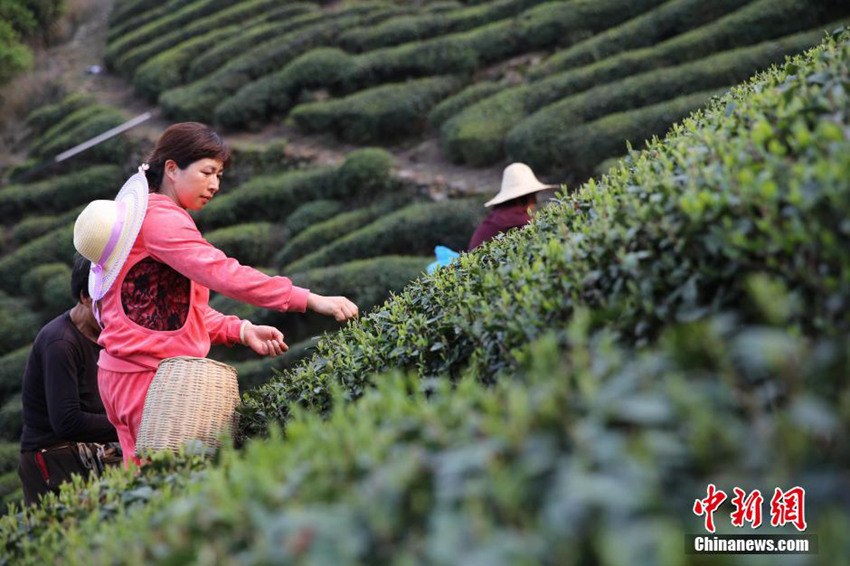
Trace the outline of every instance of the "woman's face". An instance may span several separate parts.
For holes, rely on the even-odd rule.
[[[192,163],[184,169],[177,167],[176,163],[170,160],[166,162],[165,173],[171,181],[178,204],[185,209],[192,210],[201,210],[219,190],[221,176],[223,171],[223,164],[219,159],[205,158]]]

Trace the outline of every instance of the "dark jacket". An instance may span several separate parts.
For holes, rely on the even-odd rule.
[[[514,228],[525,226],[531,220],[531,216],[527,212],[528,205],[521,203],[504,206],[496,206],[478,226],[469,243],[468,250],[470,251],[499,234]]]

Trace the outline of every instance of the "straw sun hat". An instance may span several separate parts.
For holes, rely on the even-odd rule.
[[[77,218],[74,228],[74,245],[77,251],[92,263],[88,285],[89,294],[93,301],[101,299],[112,286],[129,254],[140,230],[147,210],[148,194],[148,183],[145,175],[146,165],[141,165],[137,173],[127,180],[114,200],[96,200],[87,205]]]
[[[530,167],[523,163],[514,163],[505,168],[503,174],[500,192],[490,201],[486,202],[484,206],[488,207],[506,202],[513,199],[532,193],[551,188],[555,188],[557,185],[549,185],[541,183],[536,177]]]

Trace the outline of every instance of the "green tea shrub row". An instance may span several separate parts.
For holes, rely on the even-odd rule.
[[[0,290],[13,294],[19,294],[21,290],[21,279],[29,270],[43,263],[70,262],[74,256],[75,250],[73,244],[73,222],[67,225],[52,231],[36,239],[21,246],[13,252],[0,257]],[[0,331],[0,336],[4,336],[5,331]],[[9,329],[14,334],[18,333]]]
[[[607,0],[595,4],[581,0],[577,2],[551,2],[526,11],[516,17],[462,33],[456,33],[421,42],[415,42],[352,56],[338,50],[321,52],[312,57],[309,53],[293,70],[285,66],[244,87],[230,99],[222,102],[216,112],[216,118],[227,127],[236,127],[243,123],[261,124],[275,114],[284,114],[303,89],[323,86],[332,90],[351,91],[415,77],[452,74],[474,70],[484,65],[530,50],[543,48],[559,42],[568,43],[585,34],[607,27],[611,22],[646,9],[661,0],[643,0],[630,4],[628,10],[623,10],[621,3]]]
[[[20,445],[16,443],[0,443],[0,474],[4,474],[12,470],[16,470],[18,464],[20,449]]]
[[[776,297],[783,286],[790,297],[786,304],[765,305],[799,332],[845,333],[847,324],[843,306],[850,302],[850,260],[845,252],[850,237],[841,227],[850,207],[847,119],[850,99],[840,88],[850,73],[850,36],[846,34],[779,68],[770,70],[718,100],[705,112],[694,115],[599,182],[590,181],[570,197],[537,212],[530,226],[499,237],[430,276],[418,279],[383,308],[318,344],[316,357],[256,391],[244,402],[242,423],[249,434],[263,431],[270,420],[285,421],[288,401],[322,407],[332,384],[344,384],[349,391],[362,392],[362,376],[391,368],[416,368],[421,377],[459,372],[465,367],[486,379],[511,366],[514,351],[571,315],[577,304],[594,309],[594,323],[616,332],[624,343],[647,344],[665,322],[695,320],[722,309],[735,308],[744,322],[752,322],[754,303],[743,299],[754,275],[768,273],[778,281],[760,284]]]
[[[240,391],[252,389],[266,383],[275,371],[281,371],[290,368],[311,354],[319,338],[311,338],[295,344],[290,344],[288,352],[275,358],[267,358],[232,363],[233,367],[237,370],[238,380]]]
[[[248,181],[255,176],[285,171],[296,168],[302,164],[300,159],[291,155],[287,150],[289,145],[287,139],[279,139],[266,143],[231,143],[232,159],[232,164],[225,172],[224,180],[219,190],[225,193],[238,186]]]
[[[721,53],[698,61],[636,75],[615,83],[600,86],[562,100],[544,108],[522,121],[509,132],[505,139],[505,150],[512,159],[525,162],[536,169],[563,170],[570,157],[554,142],[566,131],[609,114],[653,104],[681,95],[729,86],[745,79],[755,70],[764,69],[773,63],[779,62],[787,55],[798,53],[818,43],[824,32],[818,30],[798,34],[752,46]],[[586,172],[597,163],[587,163]]]
[[[295,284],[320,294],[342,295],[348,297],[358,305],[361,313],[365,314],[385,301],[393,293],[399,292],[409,283],[425,272],[427,265],[433,261],[432,257],[415,257],[387,255],[383,255],[346,262],[338,265],[306,270],[292,271],[289,275]]]
[[[409,198],[405,195],[390,195],[372,205],[343,213],[313,225],[286,242],[286,244],[275,257],[274,264],[281,267],[325,246],[349,233],[357,230],[409,202]]]
[[[165,502],[171,500],[174,494],[185,490],[202,477],[207,460],[197,455],[176,456],[166,453],[157,453],[140,469],[127,470],[121,466],[109,467],[102,479],[92,478],[85,480],[77,476],[70,482],[63,484],[60,496],[49,492],[38,505],[24,507],[20,504],[3,520],[6,527],[9,518],[20,527],[15,533],[5,530],[2,534],[4,547],[2,560],[8,563],[23,559],[26,554],[33,552],[38,545],[53,548],[57,545],[74,544],[75,538],[63,536],[57,529],[56,519],[75,529],[87,530],[98,524],[105,524],[121,515],[154,510]]]
[[[433,254],[435,245],[444,245],[455,250],[464,250],[480,220],[484,217],[486,210],[479,199],[467,199],[414,204],[391,213],[295,261],[284,268],[284,273],[293,273],[379,255],[406,254],[423,256]]]
[[[152,102],[156,102],[159,94],[169,89],[176,88],[184,83],[184,73],[193,60],[221,42],[241,32],[244,28],[240,25],[232,25],[216,29],[182,43],[151,58],[137,68],[132,81],[136,93]]]
[[[34,2],[23,0],[4,0],[0,5],[0,84],[4,84],[17,75],[30,68],[33,60],[33,55],[28,45],[31,40],[37,40],[46,36],[46,32],[63,11],[63,2],[55,0],[42,0],[38,2]]]
[[[412,80],[402,83],[388,84],[365,90],[341,99],[303,104],[293,109],[291,116],[300,129],[307,132],[332,132],[342,140],[358,144],[387,143],[420,133],[425,130],[427,114],[437,103],[463,86],[465,79],[449,76]]]
[[[208,15],[230,7],[241,0],[196,0],[175,11],[167,13],[161,17],[142,26],[137,27],[108,43],[104,53],[104,60],[108,67],[123,72],[128,72],[132,70],[130,62],[121,59],[131,54],[134,49],[159,39],[174,30]]]
[[[314,11],[292,18],[279,19],[275,17],[276,11],[267,16],[267,23],[259,24],[247,29],[196,58],[191,64],[186,73],[187,81],[193,81],[203,79],[208,75],[213,74],[233,60],[235,54],[242,54],[268,41],[319,22],[328,15],[321,11]]]
[[[293,211],[287,218],[285,229],[286,243],[296,236],[312,226],[323,222],[336,216],[345,210],[344,204],[339,201],[326,199],[309,202],[302,205]]]
[[[8,186],[0,190],[0,220],[7,221],[29,214],[62,212],[99,198],[113,198],[121,186],[123,175],[121,168],[113,165],[96,165],[81,171],[30,184]]]
[[[110,27],[108,35],[111,37],[115,35],[113,29],[121,25],[129,25],[135,18],[139,18],[144,14],[148,14],[151,10],[162,5],[162,2],[158,0],[122,0],[114,4],[108,20]]]
[[[148,4],[137,10],[133,10],[133,15],[128,17],[123,17],[119,19],[111,19],[110,26],[107,35],[107,44],[113,43],[134,30],[138,30],[150,23],[167,16],[189,4],[197,0],[166,0],[166,3],[158,2],[152,6]]]
[[[0,404],[5,403],[12,395],[21,391],[22,384],[22,380],[31,348],[31,344],[27,344],[9,352],[0,357]]]
[[[258,23],[265,23],[267,19],[265,15],[246,22],[239,22],[238,18],[229,17],[223,20],[234,25],[216,27],[201,35],[197,35],[169,49],[162,51],[152,51],[153,55],[136,67],[133,77],[134,90],[154,103],[160,94],[166,90],[178,87],[185,83],[185,75],[191,64],[201,56],[235,36],[245,33],[245,29],[252,29]],[[314,5],[303,3],[298,3],[283,7],[278,12],[285,12],[287,16],[294,16],[310,11]],[[240,8],[240,4],[233,8]]]
[[[39,327],[39,321],[35,313],[33,313],[25,302],[17,298],[13,298],[5,293],[0,293],[0,355],[4,355],[29,343],[33,340]]]
[[[269,265],[272,256],[280,247],[284,240],[282,227],[268,222],[253,222],[244,224],[239,224],[219,229],[208,233],[204,236],[209,242],[223,251],[228,255],[235,258],[244,265]]]
[[[122,124],[126,121],[127,117],[120,111],[111,106],[98,106],[99,111],[82,122],[67,131],[48,140],[43,138],[45,142],[36,149],[31,150],[31,154],[42,159],[52,158],[73,147]],[[96,163],[110,162],[115,163],[122,163],[130,151],[130,141],[123,135],[119,135],[89,149],[75,157],[75,162]]]
[[[13,78],[31,67],[33,61],[33,57],[32,53],[24,43],[21,43],[19,33],[9,24],[4,20],[0,20],[0,84],[5,84]]]
[[[343,164],[337,167],[326,167],[292,171],[282,174],[256,177],[237,189],[217,197],[210,202],[198,219],[200,225],[206,229],[227,226],[243,222],[264,221],[283,223],[290,213],[306,202],[314,200],[339,199],[355,202],[373,199],[394,187],[396,182],[392,176],[393,157],[385,151],[376,149],[366,149],[350,153]]]
[[[286,114],[293,105],[297,103],[300,93],[305,89],[324,87],[334,90],[340,90],[345,78],[351,71],[352,57],[339,49],[330,47],[320,47],[310,51],[294,60],[279,71],[272,73],[246,85],[233,95],[220,103],[215,110],[215,122],[225,128],[234,129],[260,129],[267,123],[271,116]]]
[[[516,55],[557,45],[569,45],[615,25],[661,4],[663,0],[640,0],[626,3],[616,0],[576,0],[568,2],[550,2],[533,7],[510,19],[486,25],[466,32],[451,34],[424,41],[375,50],[357,57],[356,84],[372,85],[413,76],[424,76],[472,71],[487,65]]]
[[[707,57],[725,49],[749,45],[814,27],[829,21],[821,10],[812,10],[805,0],[758,0],[707,25],[648,48],[626,52],[585,67],[554,74],[534,83],[508,89],[469,107],[444,124],[441,130],[441,146],[448,157],[454,161],[478,165],[493,163],[504,155],[504,139],[510,130],[528,116],[543,107],[590,88],[624,79],[629,76]],[[555,71],[558,67],[550,66],[548,70]]]
[[[17,470],[13,470],[0,475],[0,499],[4,504],[8,501],[7,497],[22,490],[21,483]]]
[[[753,0],[721,0],[708,3],[697,0],[674,0],[611,29],[594,36],[554,55],[545,62],[546,68],[551,69],[565,70],[590,64],[626,51],[650,46],[707,24],[744,7]]]
[[[237,24],[243,25],[243,30],[263,21],[265,14],[277,6],[275,0],[247,0],[214,12],[185,26],[178,26],[172,31],[140,45],[121,54],[115,62],[115,68],[122,73],[130,75],[143,63],[186,42],[199,36],[206,35],[210,32]],[[313,9],[316,5],[305,3],[296,3],[286,7],[285,17],[292,17]]]
[[[54,262],[42,264],[28,271],[21,280],[23,294],[31,299],[31,304],[35,310],[45,313],[44,319],[53,317],[74,306],[78,300],[71,295],[71,269],[67,263]]]
[[[61,121],[67,116],[83,108],[93,105],[94,100],[90,95],[82,93],[74,93],[67,96],[58,102],[42,106],[32,111],[26,118],[26,125],[31,131],[31,136],[37,137],[43,134],[50,128]]]
[[[711,96],[721,94],[720,90],[693,93],[634,110],[611,114],[605,117],[567,130],[559,135],[555,141],[560,148],[558,164],[561,168],[577,178],[586,178],[592,175],[605,160],[622,154],[626,149],[625,139],[635,147],[641,147],[645,141],[655,136],[662,136],[672,125],[706,104]],[[612,164],[610,163],[601,171],[606,173]]]
[[[0,440],[5,441],[15,441],[19,440],[22,430],[23,423],[22,414],[22,405],[21,394],[17,393],[7,400],[0,408]]]
[[[442,101],[434,107],[428,116],[429,126],[438,127],[465,108],[477,102],[490,97],[506,88],[506,84],[490,81],[482,81],[469,86]]]
[[[357,25],[364,25],[376,18],[386,17],[388,9],[380,9],[382,4],[363,3],[347,8],[321,18],[315,23],[265,42],[236,57],[212,74],[191,84],[164,92],[160,97],[159,104],[168,117],[177,120],[191,120],[212,121],[216,107],[220,101],[251,81],[281,68],[293,59],[315,47],[329,44],[341,31]]]
[[[805,0],[756,0],[745,2],[735,11],[663,43],[666,49],[664,56],[676,61],[698,58],[717,51],[760,42],[832,22],[850,13],[845,3],[840,0],[826,0],[815,5]],[[531,73],[534,78],[540,78],[574,67],[572,56],[565,51],[554,55]],[[683,53],[690,50],[695,50],[693,54]]]
[[[77,217],[85,205],[81,205],[70,210],[64,214],[53,216],[28,216],[16,224],[11,229],[10,240],[7,244],[7,250],[9,245],[20,246],[48,233],[60,227],[65,226],[75,221]]]
[[[325,419],[310,410],[295,411],[284,440],[278,432],[265,442],[251,442],[241,454],[230,451],[186,488],[167,488],[144,508],[127,513],[106,482],[91,483],[76,506],[70,488],[46,506],[19,511],[2,519],[6,558],[20,564],[126,564],[225,562],[237,553],[243,563],[394,564],[402,557],[416,563],[454,564],[485,556],[491,564],[664,563],[658,557],[680,551],[684,535],[703,529],[703,519],[685,511],[720,476],[725,492],[738,484],[767,493],[820,479],[820,488],[806,491],[806,509],[810,530],[820,533],[820,558],[831,563],[844,557],[843,533],[850,521],[839,487],[850,458],[846,443],[848,418],[840,400],[847,397],[847,341],[822,339],[810,342],[784,329],[746,326],[738,333],[721,324],[671,325],[662,343],[641,355],[613,344],[610,335],[587,335],[573,326],[565,346],[549,336],[523,347],[523,366],[489,388],[465,378],[454,387],[447,378],[423,388],[414,377],[394,373],[374,377],[374,388],[352,405],[339,389]],[[84,510],[97,517],[96,495],[103,489],[114,506],[109,521],[85,517]],[[714,516],[722,532],[729,528],[726,506]],[[777,401],[765,395],[770,386],[786,393]],[[756,355],[753,346],[770,348],[770,356]],[[62,516],[62,504],[71,503],[70,519]],[[685,554],[681,564],[699,564]],[[821,350],[826,363],[813,362]],[[754,368],[763,379],[750,379]],[[792,387],[803,380],[811,387]]]
[[[416,41],[478,27],[501,19],[508,18],[542,1],[540,0],[495,0],[484,4],[466,7],[439,14],[427,13],[396,17],[369,28],[357,28],[343,33],[340,37],[340,44],[346,51],[361,52],[394,45]]]
[[[97,104],[90,104],[81,106],[72,112],[60,117],[54,124],[35,139],[29,150],[37,156],[41,155],[40,148],[52,142],[58,137],[65,134],[89,120],[98,116],[103,112],[104,108]]]

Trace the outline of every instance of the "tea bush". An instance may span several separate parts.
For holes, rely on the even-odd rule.
[[[51,127],[61,121],[69,115],[83,108],[93,106],[94,100],[92,96],[84,93],[74,93],[67,96],[60,101],[55,103],[42,106],[32,111],[27,117],[25,123],[27,127],[31,130],[31,136],[39,136],[44,133]]]
[[[74,221],[83,209],[85,205],[81,205],[70,210],[64,214],[53,216],[28,216],[16,224],[11,229],[11,234],[10,243],[16,246],[23,245],[60,227],[65,226]]]
[[[19,440],[22,430],[23,423],[21,394],[17,393],[7,400],[0,408],[0,438],[4,441],[15,441]]]
[[[114,198],[121,186],[124,177],[120,167],[112,165],[96,165],[78,172],[30,184],[16,185],[9,185],[0,190],[0,220],[7,221],[27,214],[50,213],[62,212],[100,198]]]
[[[577,304],[593,309],[593,323],[617,333],[622,343],[651,344],[664,322],[694,320],[733,306],[746,324],[753,320],[753,303],[744,299],[752,275],[769,272],[788,292],[788,303],[781,307],[762,300],[795,331],[833,334],[847,331],[843,306],[850,300],[850,265],[845,251],[850,235],[841,227],[850,203],[847,121],[850,99],[838,86],[848,79],[850,39],[846,34],[730,92],[704,112],[699,112],[598,182],[592,180],[560,203],[539,210],[530,226],[499,237],[434,274],[417,280],[379,311],[320,343],[315,358],[256,391],[243,403],[243,424],[250,435],[264,430],[268,419],[285,422],[287,401],[324,407],[331,383],[344,384],[354,397],[363,391],[363,375],[392,368],[415,368],[422,377],[470,370],[485,380],[513,367],[513,351],[571,315]]]
[[[534,168],[564,170],[565,164],[561,157],[564,153],[552,142],[562,132],[614,112],[626,111],[666,100],[681,95],[729,86],[745,79],[755,69],[762,69],[782,60],[784,56],[799,52],[816,44],[823,38],[823,31],[816,31],[796,34],[777,40],[725,52],[697,61],[633,76],[612,84],[596,87],[543,108],[518,124],[505,137],[505,150],[512,159],[525,162]],[[597,163],[588,163],[586,171]],[[653,132],[647,132],[642,136],[649,137]],[[672,111],[671,118],[680,112]]]
[[[0,357],[0,405],[9,400],[10,396],[21,391],[23,374],[25,370],[31,347],[31,343],[9,352]]]
[[[360,312],[365,314],[385,301],[393,293],[401,291],[408,283],[424,273],[426,266],[434,259],[430,257],[412,257],[387,255],[347,262],[342,264],[296,272],[294,271],[289,274],[295,284],[320,294],[342,295],[348,297],[359,306]]]
[[[32,341],[39,327],[39,320],[26,303],[20,299],[11,297],[4,293],[0,293],[0,355],[4,355]]]
[[[323,222],[338,215],[344,211],[345,207],[341,202],[333,200],[316,200],[318,201],[309,202],[297,208],[293,213],[288,216],[285,228],[285,241],[288,242],[294,237],[312,226]]]
[[[565,70],[590,64],[623,52],[638,48],[647,47],[705,25],[725,15],[741,9],[753,0],[722,0],[708,3],[697,0],[674,0],[611,29],[607,30],[556,54],[546,60],[545,67],[549,69]]]
[[[55,262],[42,264],[28,271],[21,280],[23,294],[29,298],[35,310],[46,313],[50,317],[55,316],[75,305],[78,301],[71,295],[71,267],[66,263]]]
[[[350,56],[337,48],[321,47],[312,50],[294,60],[279,71],[267,75],[258,80],[248,84],[231,97],[220,103],[215,110],[215,121],[226,128],[252,129],[262,127],[273,114],[284,114],[296,103],[301,90],[316,87],[338,88],[351,69],[352,61]]]
[[[295,273],[309,269],[328,266],[377,255],[402,254],[431,255],[436,245],[443,245],[456,250],[464,250],[477,225],[487,212],[479,198],[414,204],[389,214],[317,250],[286,266],[283,271],[287,273]]]
[[[820,557],[829,562],[845,555],[841,534],[850,522],[839,486],[850,457],[845,440],[847,417],[839,400],[847,396],[847,340],[819,340],[812,344],[788,331],[754,326],[735,332],[722,323],[671,326],[662,344],[640,355],[612,344],[611,335],[587,335],[574,327],[564,352],[550,335],[522,349],[525,361],[511,376],[486,389],[471,379],[437,381],[424,390],[415,378],[394,373],[373,378],[376,386],[352,406],[338,389],[326,419],[308,410],[295,410],[284,441],[278,433],[266,442],[251,442],[241,455],[230,451],[189,485],[144,492],[151,502],[127,513],[106,482],[94,483],[75,499],[70,488],[47,505],[52,510],[71,503],[67,519],[42,507],[23,510],[2,518],[6,556],[22,563],[113,564],[224,562],[237,553],[244,563],[393,564],[401,557],[421,563],[467,563],[482,555],[497,564],[664,563],[673,552],[683,565],[701,563],[680,552],[684,534],[702,529],[702,520],[688,511],[707,485],[722,476],[724,490],[740,484],[769,494],[774,486],[820,485],[806,493],[809,528],[821,534]],[[96,496],[106,490],[110,522],[97,517]],[[752,354],[753,341],[772,352],[766,359]],[[772,386],[786,392],[778,402],[764,393]],[[749,376],[755,366],[764,377],[756,383]],[[824,363],[799,361],[816,357],[823,350]],[[811,388],[792,386],[804,380]]]
[[[16,250],[0,258],[0,290],[14,294],[21,293],[21,278],[31,269],[44,263],[61,262],[68,262],[72,259],[75,252],[73,244],[73,222],[67,225],[56,229],[36,239],[21,246]],[[0,331],[2,337],[4,331]]]
[[[277,70],[297,57],[315,47],[328,44],[343,30],[358,25],[366,25],[372,20],[387,17],[389,9],[379,9],[385,5],[377,3],[362,3],[340,10],[330,15],[326,14],[314,23],[260,44],[242,54],[238,55],[208,77],[185,86],[167,91],[160,96],[159,103],[167,117],[177,120],[189,120],[212,121],[215,108],[224,98],[233,94],[250,81]]]
[[[494,162],[504,155],[504,138],[512,128],[538,109],[580,92],[624,79],[630,76],[711,56],[724,49],[750,45],[824,24],[838,11],[811,10],[806,0],[783,0],[779,2],[759,0],[707,25],[675,37],[652,47],[626,52],[585,67],[554,74],[534,83],[508,89],[469,107],[441,127],[441,146],[451,160],[481,165]],[[557,66],[547,66],[554,72]]]
[[[241,33],[213,48],[193,61],[187,70],[186,75],[187,80],[192,81],[202,79],[207,75],[215,73],[220,68],[226,65],[234,58],[234,54],[241,54],[267,41],[315,23],[320,22],[326,13],[310,9],[298,17],[281,19],[276,17],[277,12],[272,12],[266,16],[267,22],[246,29]]]
[[[232,153],[232,164],[224,173],[224,180],[220,188],[221,192],[226,193],[230,191],[232,187],[241,185],[255,176],[297,168],[300,164],[298,159],[289,155],[288,150],[289,143],[285,138],[266,143],[229,143]]]
[[[270,263],[271,257],[280,247],[284,240],[282,227],[268,222],[253,222],[230,226],[207,233],[205,237],[209,242],[223,251],[229,256],[235,258],[244,265],[266,265]]]
[[[53,158],[60,153],[124,123],[128,119],[122,112],[111,106],[95,106],[90,108],[97,110],[78,124],[54,136],[50,136],[50,131],[40,138],[40,143],[31,150],[31,154],[42,159]],[[124,135],[119,135],[89,149],[75,157],[75,163],[83,160],[87,163],[101,163],[105,162],[122,163],[130,151],[130,143]],[[69,121],[74,117],[75,113],[65,119]],[[87,108],[76,112],[86,112]]]
[[[121,54],[115,62],[116,69],[127,75],[133,74],[142,64],[159,55],[200,36],[206,35],[210,32],[240,23],[244,30],[264,21],[266,14],[273,10],[278,3],[273,0],[249,0],[236,3],[223,9],[216,11],[185,26],[176,26],[172,31],[140,45]],[[294,17],[316,7],[312,4],[295,3],[285,7],[284,17]]]
[[[139,95],[155,103],[160,93],[166,90],[178,87],[184,83],[184,73],[191,62],[199,55],[244,29],[240,24],[222,27],[193,38],[177,46],[154,55],[136,68],[132,80],[135,92]]]
[[[506,88],[505,84],[489,81],[481,81],[473,84],[462,90],[456,94],[447,98],[435,106],[428,116],[429,125],[433,127],[438,127],[465,108],[479,101],[490,97]]]
[[[230,8],[241,0],[196,0],[175,11],[167,13],[153,21],[142,26],[133,29],[109,42],[104,53],[104,61],[109,68],[125,73],[133,70],[135,60],[128,61],[126,57],[131,54],[134,49],[154,41],[158,41],[165,35],[171,32],[219,10]]]
[[[275,370],[280,371],[288,369],[302,361],[306,357],[312,353],[319,338],[311,338],[295,344],[291,344],[289,350],[284,354],[275,358],[267,358],[238,362],[231,364],[237,371],[240,391],[245,391],[259,386],[267,382],[274,374]]]
[[[408,81],[404,83],[389,84],[365,90],[338,100],[315,102],[297,106],[291,113],[291,117],[299,128],[307,132],[332,132],[343,140],[359,144],[376,143],[387,143],[422,132],[425,128],[427,113],[441,100],[461,87],[464,81],[457,77],[434,77]]]
[[[477,27],[502,19],[511,17],[520,12],[541,2],[541,0],[497,0],[482,4],[449,11],[440,14],[424,13],[392,18],[378,25],[366,28],[357,28],[343,33],[340,38],[340,45],[348,51],[359,52],[372,50],[378,48],[412,42],[450,33],[458,32]]]
[[[140,29],[152,22],[161,18],[166,17],[185,6],[197,0],[166,0],[166,3],[158,2],[154,5],[147,4],[137,10],[132,10],[133,16],[123,16],[119,18],[111,19],[110,26],[107,35],[107,44],[112,43],[119,39],[136,30]]]
[[[255,177],[240,188],[215,198],[207,205],[197,221],[204,228],[222,227],[242,222],[263,221],[284,222],[290,213],[306,202],[315,200],[338,199],[354,202],[373,199],[395,188],[396,183],[391,174],[393,157],[380,149],[365,149],[350,153],[340,166],[291,171],[283,174]]]
[[[286,244],[275,257],[274,264],[278,266],[282,266],[321,248],[342,237],[372,222],[382,216],[408,203],[410,199],[405,195],[391,196],[386,198],[373,205],[346,212],[324,221],[313,225],[286,242]]]
[[[697,58],[726,49],[762,42],[832,22],[848,14],[848,6],[840,0],[827,0],[813,4],[805,0],[755,0],[742,3],[740,8],[722,17],[663,43],[666,49],[665,55],[675,61],[683,61],[682,57]],[[574,64],[572,57],[565,51],[554,55],[531,74],[536,78],[542,78],[553,73],[571,68]],[[693,55],[687,52],[695,49]],[[642,69],[654,68],[641,66]]]

